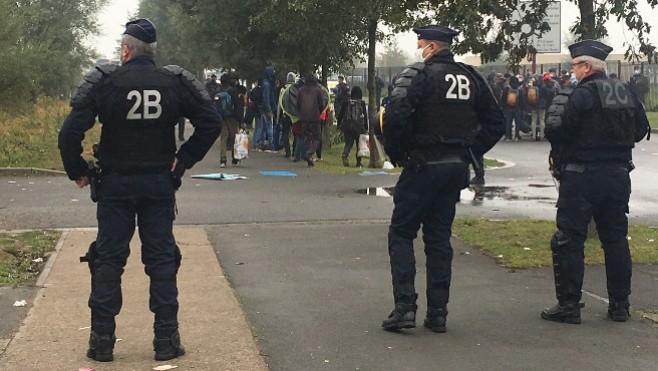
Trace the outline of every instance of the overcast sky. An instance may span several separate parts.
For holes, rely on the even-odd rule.
[[[96,48],[101,55],[109,58],[114,56],[120,35],[123,31],[125,23],[129,20],[129,16],[137,11],[139,0],[111,0],[109,4],[98,17],[101,24],[101,35],[94,39]],[[607,23],[609,36],[607,39],[615,49],[613,53],[623,53],[625,49],[624,42],[632,42],[633,35],[621,24],[612,20]],[[568,29],[574,22],[579,14],[577,6],[569,1],[562,1],[561,9],[562,13],[561,19],[563,40],[568,33]],[[401,48],[412,56],[416,47],[416,38],[414,33],[404,33],[396,37]],[[646,0],[639,0],[641,13],[646,21],[654,26],[658,25],[658,9],[651,9]],[[654,44],[658,44],[658,29],[654,28],[651,38]],[[563,48],[564,53],[569,52]]]

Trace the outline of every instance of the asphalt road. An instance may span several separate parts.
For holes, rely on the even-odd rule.
[[[594,296],[605,296],[604,273],[600,267],[588,267],[584,289],[593,295],[585,295],[584,323],[578,327],[550,323],[538,319],[540,309],[555,302],[552,276],[549,268],[511,272],[496,265],[494,260],[456,242],[453,285],[447,334],[435,334],[419,328],[399,334],[384,333],[378,326],[392,308],[389,267],[386,249],[387,222],[392,212],[392,199],[357,193],[362,189],[394,186],[397,176],[333,176],[293,163],[274,153],[255,153],[239,167],[222,170],[247,176],[249,180],[217,181],[191,179],[188,175],[220,171],[216,145],[206,159],[187,173],[182,190],[177,193],[178,209],[177,225],[205,225],[223,268],[229,278],[272,370],[437,370],[514,370],[567,368],[572,369],[640,370],[653,369],[658,362],[658,333],[651,322],[636,317],[624,325],[605,320],[605,304]],[[511,162],[515,165],[487,172],[487,193],[476,201],[466,190],[458,207],[458,216],[554,219],[557,194],[547,170],[548,143],[544,142],[500,142],[488,156]],[[79,190],[65,177],[0,176],[0,230],[96,226],[95,210],[86,190]],[[638,169],[632,173],[631,222],[656,225],[658,218],[655,161],[658,155],[657,142],[643,142],[634,153]],[[635,309],[658,309],[658,296],[654,290],[658,275],[656,267],[635,267],[632,303]],[[299,176],[292,178],[260,176],[259,170],[291,170]],[[417,283],[420,294],[424,289],[424,274],[420,268]],[[420,295],[419,323],[424,317],[424,295]],[[418,268],[424,265],[422,249],[417,249]]]

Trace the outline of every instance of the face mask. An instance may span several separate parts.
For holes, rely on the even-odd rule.
[[[431,44],[428,44],[427,46],[421,49],[416,49],[415,54],[415,58],[417,62],[424,62],[426,58],[424,57],[423,56],[424,50],[428,48]]]

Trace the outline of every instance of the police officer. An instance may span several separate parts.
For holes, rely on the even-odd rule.
[[[647,135],[649,124],[643,107],[633,92],[620,82],[607,78],[605,60],[612,48],[598,41],[586,40],[569,46],[572,58],[572,71],[579,82],[560,110],[560,95],[556,97],[547,114],[546,135],[553,147],[555,167],[560,181],[557,216],[557,231],[551,239],[557,301],[555,306],[542,310],[541,317],[546,320],[575,324],[581,324],[581,292],[584,270],[584,243],[587,237],[588,225],[593,216],[604,252],[607,277],[607,287],[609,300],[608,315],[613,321],[624,322],[629,318],[629,300],[631,281],[631,260],[627,238],[628,222],[627,218],[629,197],[631,192],[629,173],[632,169],[632,147]]]
[[[122,305],[121,278],[129,253],[129,243],[134,233],[136,215],[142,247],[142,260],[150,280],[150,308],[154,315],[154,347],[156,360],[168,360],[185,354],[178,331],[178,306],[176,277],[181,257],[173,235],[173,221],[175,217],[175,191],[185,170],[201,160],[220,134],[222,122],[204,86],[188,72],[177,66],[157,67],[154,63],[156,32],[154,25],[146,19],[138,19],[127,23],[121,42],[121,66],[105,65],[97,67],[86,75],[71,99],[71,111],[59,132],[59,146],[63,163],[68,176],[80,187],[88,186],[91,174],[81,154],[83,134],[93,126],[97,116],[102,125],[99,147],[100,185],[97,210],[98,232],[95,248],[91,252],[92,288],[88,304],[91,310],[91,331],[87,356],[98,361],[112,361],[115,339],[115,316],[119,314]],[[181,116],[188,117],[195,128],[194,134],[176,151],[175,126]]]
[[[418,35],[417,57],[422,61],[408,67],[396,82],[385,117],[384,135],[386,152],[394,164],[403,165],[404,169],[394,189],[394,208],[389,229],[388,240],[395,308],[382,324],[383,329],[392,330],[415,327],[416,300],[417,296],[414,285],[416,271],[413,243],[422,224],[427,262],[427,313],[424,326],[436,332],[445,332],[453,251],[450,243],[451,227],[455,214],[455,204],[459,201],[460,190],[468,186],[469,178],[468,162],[475,156],[484,154],[502,137],[505,127],[505,120],[502,112],[484,79],[470,66],[455,62],[450,47],[453,38],[458,35],[457,31],[438,25],[430,25],[413,29]]]

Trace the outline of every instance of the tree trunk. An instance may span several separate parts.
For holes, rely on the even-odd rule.
[[[595,33],[596,21],[594,10],[594,0],[580,0],[578,4],[580,12],[582,34],[580,35],[581,39],[596,39],[597,37]]]
[[[369,133],[370,141],[370,155],[369,168],[377,168],[379,165],[379,155],[375,144],[374,129],[374,125],[371,118],[375,115],[377,106],[376,97],[375,67],[376,55],[376,35],[378,23],[378,18],[375,16],[368,21],[368,57],[367,88],[369,97],[368,102]]]

